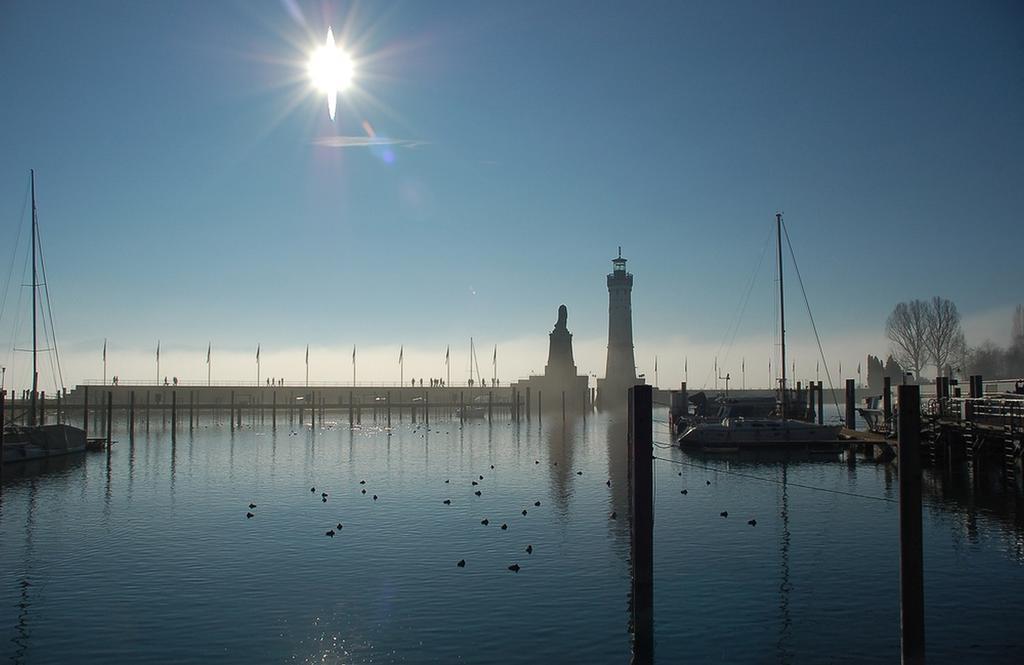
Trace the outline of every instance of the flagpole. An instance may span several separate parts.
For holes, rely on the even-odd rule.
[[[352,384],[354,388],[356,384],[356,347],[354,344],[353,348],[352,361]]]
[[[404,386],[404,344],[400,348],[399,364],[400,366],[400,387]]]
[[[257,373],[257,377],[256,386],[259,387],[260,383],[260,345],[258,344],[256,356]]]
[[[305,387],[309,388],[308,387],[309,383],[309,345],[307,344],[306,352],[305,357]]]
[[[156,351],[156,383],[159,387],[160,383],[160,343],[158,339],[158,343]]]
[[[211,358],[212,342],[208,344],[207,364],[208,366],[208,387],[211,386]]]
[[[496,384],[496,363],[497,347],[495,344],[493,357],[492,362],[493,370],[492,381],[492,385]]]
[[[448,387],[451,385],[450,376],[450,344],[446,348],[446,356],[445,360],[447,377],[446,378]]]
[[[655,360],[654,368],[655,372],[655,382],[654,389],[657,389],[659,384],[658,373],[658,359],[656,355]]]
[[[105,337],[104,341],[102,358],[103,360],[103,384],[106,385],[107,367],[107,341]]]

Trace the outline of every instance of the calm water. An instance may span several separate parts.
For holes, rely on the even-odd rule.
[[[601,415],[565,425],[551,417],[539,424],[432,422],[429,429],[405,419],[390,436],[367,420],[354,432],[344,423],[327,429],[248,427],[232,434],[225,425],[204,427],[173,440],[157,420],[148,435],[141,426],[132,446],[123,432],[113,451],[63,461],[42,472],[7,477],[0,496],[0,658],[25,663],[197,662],[438,663],[628,662],[629,553],[624,421]],[[659,449],[656,467],[656,657],[659,662],[896,662],[898,658],[898,543],[896,502],[897,480],[893,467],[828,459],[744,460],[688,456],[677,450]],[[1024,644],[1019,628],[1024,618],[1024,509],[1019,494],[1005,494],[997,476],[928,475],[924,530],[928,649],[930,662],[1015,662]],[[332,539],[324,534],[340,521],[345,527]],[[810,485],[874,498],[811,490]],[[666,426],[657,424],[656,439],[667,440]]]

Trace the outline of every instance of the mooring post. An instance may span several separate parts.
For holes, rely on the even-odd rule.
[[[146,431],[148,435],[150,428],[150,408],[151,398],[150,391],[146,390],[146,406],[145,410],[146,420]]]
[[[492,422],[493,418],[493,391],[488,391],[488,423]]]
[[[171,414],[171,427],[172,439],[176,438],[176,426],[177,422],[176,415],[176,390],[172,390],[171,397],[172,395]]]
[[[89,412],[89,403],[88,386],[84,386],[83,391],[83,428],[88,438]]]
[[[276,390],[272,392],[272,429],[276,430],[276,415],[277,411],[276,404],[277,404],[276,397]]]
[[[112,395],[112,391],[107,391],[106,425],[106,441],[108,452],[112,442],[112,412],[113,406]]]
[[[2,483],[3,460],[4,432],[6,412],[5,409],[6,389],[0,390],[0,483]]]
[[[537,394],[537,403],[538,425],[539,429],[542,425],[543,407],[542,394],[542,390],[538,389]]]
[[[425,425],[429,426],[429,392],[424,392],[424,421]]]
[[[920,461],[920,388],[916,385],[900,385],[898,389],[899,416],[898,429],[899,511],[900,538],[901,650],[903,665],[921,665],[925,664],[923,570],[922,502],[921,494],[922,488]]]
[[[808,382],[807,391],[808,408],[805,420],[809,422],[814,422],[817,412],[815,403],[816,393],[814,382]]]
[[[883,409],[884,427],[886,432],[891,431],[892,421],[892,394],[891,377],[885,376],[883,379]]]
[[[818,424],[821,425],[824,423],[824,399],[823,382],[818,380],[817,384],[818,402],[819,406],[818,415]]]
[[[230,393],[229,416],[230,430],[233,432],[235,428],[235,394],[233,390]]]
[[[845,425],[848,430],[856,430],[855,411],[856,402],[855,383],[855,379],[846,379],[845,386],[846,390],[845,405]]]
[[[194,430],[194,413],[195,403],[194,390],[189,390],[189,430],[191,434]]]
[[[629,435],[628,439],[631,518],[632,604],[633,663],[653,663],[653,532],[654,524],[653,503],[653,394],[651,385],[638,385],[629,388]]]
[[[561,401],[562,419],[563,424],[566,418],[565,397],[565,392],[564,389],[561,393]]]
[[[133,437],[135,425],[135,395],[134,391],[130,391],[129,396],[129,426],[128,428],[130,437]]]
[[[464,423],[465,413],[464,391],[460,391],[460,405],[459,407],[460,423]]]
[[[526,415],[526,419],[528,423],[531,419],[531,388],[527,385],[525,397]]]

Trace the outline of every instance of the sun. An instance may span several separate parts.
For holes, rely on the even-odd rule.
[[[326,94],[330,118],[334,121],[336,108],[337,94],[342,92],[350,86],[354,72],[354,67],[351,57],[342,49],[336,46],[332,29],[329,27],[325,44],[319,47],[312,53],[308,65],[308,73],[313,86],[319,91]]]

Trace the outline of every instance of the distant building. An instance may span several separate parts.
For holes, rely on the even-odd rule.
[[[626,259],[622,257],[620,246],[618,257],[612,260],[613,272],[607,275],[607,285],[609,293],[609,321],[606,369],[605,378],[597,380],[597,402],[603,408],[617,408],[626,406],[628,388],[645,382],[637,379],[635,364],[632,327],[631,294],[634,276],[626,271]]]
[[[573,355],[572,342],[572,335],[567,328],[567,309],[564,304],[559,307],[557,320],[553,330],[549,335],[549,355],[543,376],[534,375],[513,385],[525,394],[527,387],[531,393],[530,399],[536,404],[538,399],[542,399],[540,407],[546,410],[560,410],[562,405],[562,397],[564,393],[567,413],[576,414],[583,408],[589,405],[588,376],[578,375]]]

